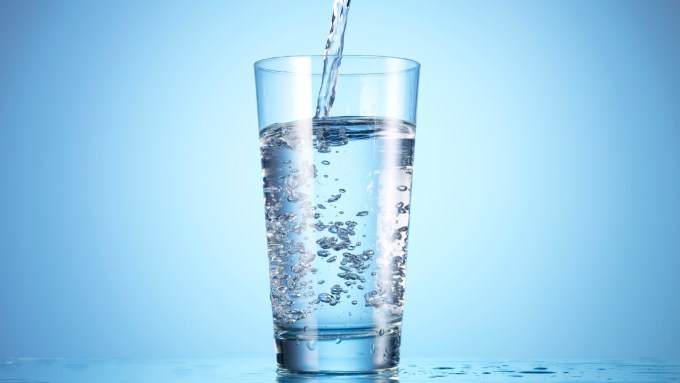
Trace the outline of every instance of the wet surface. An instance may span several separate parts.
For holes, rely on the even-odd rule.
[[[680,360],[639,359],[631,360],[499,360],[416,359],[403,361],[397,373],[378,375],[319,376],[315,375],[294,375],[277,373],[272,359],[176,359],[170,360],[140,359],[48,359],[6,358],[0,360],[0,383],[83,383],[87,382],[112,383],[150,383],[155,382],[174,383],[251,382],[286,383],[303,382],[307,383],[328,381],[362,383],[397,382],[409,383],[426,382],[585,382],[649,383],[680,382]]]

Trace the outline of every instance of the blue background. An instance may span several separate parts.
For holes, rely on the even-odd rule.
[[[680,357],[680,23],[679,1],[421,1],[353,0],[344,53],[397,55],[422,62],[403,355],[454,357]],[[331,1],[113,1],[0,1],[0,356],[119,357],[172,357],[273,356],[256,113],[252,62],[268,56],[322,53],[330,21]]]

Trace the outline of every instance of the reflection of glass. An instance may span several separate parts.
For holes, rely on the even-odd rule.
[[[331,375],[313,374],[278,373],[275,383],[399,383],[399,377],[396,371],[377,374],[355,374],[341,375],[335,374]]]
[[[272,304],[278,365],[282,370],[333,373],[386,371],[398,367],[409,225],[416,106],[419,64],[411,60],[383,57],[343,56],[334,102],[328,118],[314,118],[316,95],[323,69],[323,57],[285,57],[259,61],[255,65],[264,189]]]

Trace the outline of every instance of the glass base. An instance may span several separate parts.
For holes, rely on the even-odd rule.
[[[396,370],[399,362],[399,356],[401,325],[393,324],[383,329],[370,329],[338,330],[276,331],[275,337],[278,367],[283,372],[333,374],[354,374],[383,373]]]

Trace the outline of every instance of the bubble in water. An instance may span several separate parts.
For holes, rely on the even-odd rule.
[[[407,186],[401,185],[402,186],[398,186],[397,188],[399,191],[403,191],[402,192],[407,190],[408,189]]]
[[[356,216],[366,216],[370,213],[367,211],[361,211],[357,213]]]
[[[324,160],[320,162],[325,165],[330,165],[330,162],[328,160]]]
[[[322,257],[326,257],[330,255],[330,252],[327,250],[319,250],[317,253],[318,256]]]
[[[329,303],[333,301],[334,299],[334,297],[327,293],[322,293],[318,295],[318,300],[325,303]]]
[[[352,306],[353,305],[356,305],[358,303],[357,300],[355,300],[351,301]]]
[[[341,193],[345,193],[346,191],[346,190],[341,188],[342,189],[337,190]]]
[[[342,287],[340,285],[336,284],[331,289],[331,293],[334,295],[338,295],[342,293],[343,291]]]
[[[342,194],[335,194],[337,195],[332,195],[327,201],[328,203],[332,203],[335,202],[340,199],[341,195]]]
[[[340,339],[342,338],[336,338],[335,340],[335,344],[340,344],[342,340]]]
[[[385,334],[385,330],[384,329],[380,329],[378,334],[380,335],[378,336],[383,336]]]
[[[325,283],[325,280],[320,280],[316,283],[321,284]]]
[[[326,207],[324,205],[320,204],[319,205],[318,203],[317,208],[322,209],[326,209]],[[402,204],[403,206],[403,203]]]
[[[313,340],[306,342],[306,347],[311,351],[315,350],[317,347],[317,342],[316,340]]]

